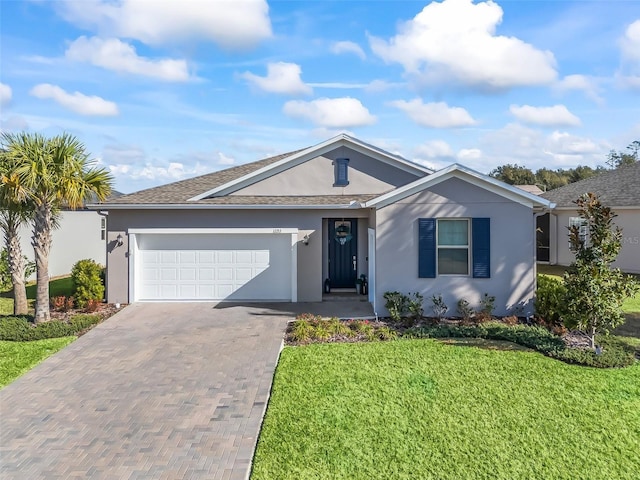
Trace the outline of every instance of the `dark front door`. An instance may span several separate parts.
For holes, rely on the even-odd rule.
[[[330,286],[333,288],[355,288],[355,282],[357,278],[357,219],[328,219],[329,247],[329,272]]]

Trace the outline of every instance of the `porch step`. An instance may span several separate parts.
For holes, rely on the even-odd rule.
[[[368,302],[368,295],[358,295],[355,291],[343,292],[336,292],[332,290],[332,292],[328,294],[323,294],[322,301],[325,302]]]

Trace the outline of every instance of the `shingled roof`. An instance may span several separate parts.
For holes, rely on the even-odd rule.
[[[201,193],[242,177],[296,153],[302,150],[290,152],[215,172],[176,182],[143,190],[111,199],[107,203],[111,205],[120,204],[187,204],[189,199]],[[200,201],[196,203],[214,203],[205,200],[222,200],[213,198]]]
[[[595,193],[604,205],[612,207],[640,207],[640,161],[631,165],[608,171],[586,179],[546,192],[541,196],[556,203],[558,207],[575,207],[574,201],[583,194],[590,192]]]

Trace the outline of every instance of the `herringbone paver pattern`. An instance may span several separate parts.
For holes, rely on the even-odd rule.
[[[264,306],[219,308],[207,303],[176,304],[140,304],[130,306],[37,367],[0,392],[0,479],[246,479],[267,400],[281,342],[288,318]]]

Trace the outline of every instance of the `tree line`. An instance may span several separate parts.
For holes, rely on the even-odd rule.
[[[534,172],[529,168],[515,164],[506,164],[498,167],[491,171],[488,175],[512,185],[536,185],[544,191],[552,190],[574,182],[588,178],[608,170],[619,168],[632,164],[640,160],[640,141],[635,140],[626,148],[626,152],[611,150],[607,156],[606,166],[598,166],[594,168],[587,166],[579,166],[568,169],[557,169],[541,168]]]
[[[76,137],[66,133],[50,138],[37,133],[3,133],[0,139],[0,225],[4,232],[4,239],[13,286],[14,315],[24,315],[28,313],[25,285],[25,258],[22,251],[19,234],[22,225],[29,225],[32,230],[31,243],[33,247],[36,267],[37,287],[35,310],[35,322],[50,320],[49,297],[49,277],[48,266],[53,230],[57,227],[62,209],[75,209],[83,207],[86,201],[103,201],[111,193],[113,178],[109,172],[96,166],[83,145]]]

